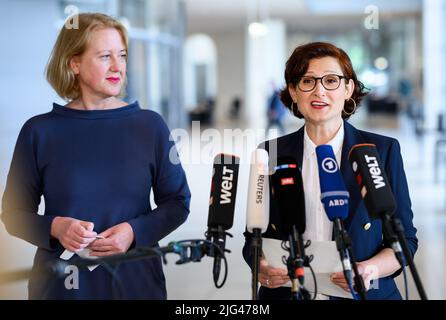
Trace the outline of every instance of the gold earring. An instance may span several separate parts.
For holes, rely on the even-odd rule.
[[[347,116],[348,116],[352,115],[356,110],[357,109],[357,105],[354,99],[352,98],[350,98],[347,100],[346,101],[352,100],[354,105],[354,106],[353,110],[349,113],[345,111],[345,105],[343,111]]]

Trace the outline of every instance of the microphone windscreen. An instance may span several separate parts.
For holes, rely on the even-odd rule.
[[[330,221],[333,221],[338,218],[344,220],[348,215],[349,194],[346,188],[337,162],[332,147],[329,145],[321,145],[316,147],[316,152],[318,164],[318,168],[321,194],[321,200],[324,206],[325,211]]]
[[[306,226],[305,211],[305,202],[302,177],[295,158],[286,156],[277,158],[277,165],[274,173],[271,178],[273,191],[273,195],[276,205],[278,211],[279,221],[277,228],[280,233],[285,236],[289,235],[292,231],[292,227],[295,226],[299,234],[304,234]]]
[[[269,160],[268,151],[261,149],[256,149],[251,156],[249,181],[248,186],[247,213],[246,220],[247,230],[252,233],[254,229],[261,229],[262,233],[266,231],[269,221]]]
[[[225,231],[231,228],[233,224],[235,206],[237,186],[240,157],[233,155],[219,154],[214,158],[213,173],[211,188],[208,221],[208,228],[216,228],[220,225]]]
[[[359,144],[354,146],[353,146],[349,153],[349,159],[358,184],[359,186],[361,195],[364,200],[365,205],[371,218],[379,218],[385,214],[392,215],[396,209],[396,205],[394,197],[381,163],[375,144]]]

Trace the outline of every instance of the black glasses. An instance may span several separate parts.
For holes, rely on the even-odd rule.
[[[342,76],[335,74],[327,74],[326,76],[320,77],[302,76],[297,83],[298,88],[303,92],[307,92],[313,90],[316,86],[317,80],[321,80],[321,82],[323,86],[326,90],[334,90],[338,89],[340,85],[341,79],[348,79],[344,76]]]

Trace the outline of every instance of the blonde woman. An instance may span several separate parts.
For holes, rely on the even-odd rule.
[[[24,124],[17,141],[3,197],[2,219],[9,233],[38,246],[28,287],[30,299],[166,299],[165,280],[160,259],[148,259],[120,264],[114,271],[115,278],[102,265],[93,270],[79,269],[78,289],[68,286],[64,278],[56,278],[46,266],[59,258],[65,250],[76,252],[87,248],[90,255],[99,257],[126,252],[133,247],[157,246],[158,241],[174,230],[185,221],[189,212],[190,194],[185,174],[180,164],[168,155],[176,155],[175,146],[169,138],[169,130],[160,116],[154,112],[141,109],[137,101],[129,104],[120,99],[125,91],[128,42],[126,30],[120,22],[104,14],[79,14],[79,29],[62,28],[54,47],[47,68],[47,79],[58,94],[68,102],[65,106],[54,104],[51,112],[33,117]],[[37,214],[42,195],[45,201],[45,215]],[[149,198],[152,189],[157,208],[151,209]],[[113,279],[119,279],[119,285]]]

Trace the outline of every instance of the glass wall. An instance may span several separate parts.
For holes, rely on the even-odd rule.
[[[129,59],[127,73],[128,78],[127,95],[126,100],[130,102],[138,100],[142,108],[151,109],[161,114],[171,128],[183,127],[185,122],[182,76],[182,45],[184,40],[185,20],[185,12],[184,3],[180,0],[173,0],[167,1],[157,0],[60,0],[60,16],[64,18],[74,10],[81,12],[100,12],[114,16],[125,24],[129,32]]]
[[[379,29],[357,28],[361,25],[361,21],[353,20],[339,25],[329,30],[302,30],[302,28],[291,28],[288,32],[288,50],[290,51],[300,44],[312,41],[325,41],[330,42],[346,50],[352,61],[353,66],[359,78],[371,92],[364,102],[367,112],[385,113],[387,115],[396,115],[401,112],[407,112],[411,117],[421,102],[416,93],[421,90],[421,70],[422,42],[420,34],[421,17],[418,13],[399,16],[380,20]],[[409,94],[412,102],[408,103]]]

